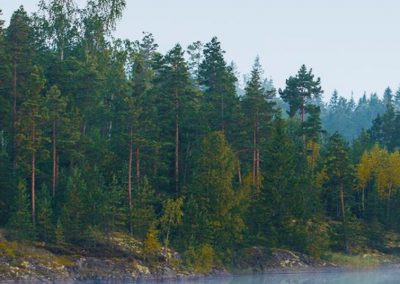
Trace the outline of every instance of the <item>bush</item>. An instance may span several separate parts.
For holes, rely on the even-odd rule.
[[[146,237],[143,243],[143,251],[146,257],[154,257],[156,253],[160,250],[161,246],[157,236],[158,235],[158,231],[156,229],[154,225],[151,225],[147,232]]]
[[[189,268],[193,269],[195,272],[202,273],[206,274],[210,272],[213,267],[215,260],[215,255],[214,250],[210,244],[204,244],[196,248],[190,246],[185,254],[185,258],[186,264]]]
[[[288,221],[285,225],[285,234],[284,245],[287,246],[291,249],[308,254],[319,259],[322,255],[324,251],[325,252],[329,246],[329,235],[328,237],[329,226],[327,223],[322,221],[318,219],[311,219],[306,221],[302,221],[294,219]]]

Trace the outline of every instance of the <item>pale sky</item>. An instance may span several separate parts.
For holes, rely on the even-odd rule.
[[[273,79],[276,87],[283,87],[288,76],[295,74],[303,62],[308,67],[312,67],[315,75],[321,77],[322,86],[325,91],[325,101],[329,98],[333,90],[337,89],[342,96],[349,97],[353,91],[356,100],[365,92],[377,92],[380,96],[387,85],[396,90],[400,83],[400,40],[399,36],[400,24],[400,1],[396,0],[211,0],[127,0],[127,8],[122,19],[117,26],[116,37],[127,38],[133,40],[141,38],[144,31],[153,33],[162,53],[167,51],[178,42],[185,47],[190,43],[197,40],[207,42],[214,36],[218,36],[226,53],[227,61],[234,61],[241,73],[249,72],[256,56],[260,56],[266,75]],[[8,20],[13,11],[21,4],[30,12],[35,11],[38,0],[0,0],[0,7],[3,11],[3,19]]]

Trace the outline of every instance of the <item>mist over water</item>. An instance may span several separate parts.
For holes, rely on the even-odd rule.
[[[400,270],[392,269],[388,270],[384,270],[341,272],[306,273],[273,274],[228,277],[196,280],[190,281],[170,281],[162,282],[164,284],[180,283],[199,284],[269,284],[318,284],[322,283],[329,284],[394,284],[400,283]],[[154,284],[159,282],[142,282],[145,283]]]

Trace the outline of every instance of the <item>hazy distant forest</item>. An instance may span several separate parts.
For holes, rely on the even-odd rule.
[[[239,249],[255,246],[288,248],[319,257],[327,250],[349,252],[360,246],[382,247],[384,231],[400,231],[400,131],[400,91],[382,90],[382,94],[364,95],[358,102],[344,98],[335,92],[327,104],[322,100],[323,83],[309,66],[299,66],[299,71],[288,78],[283,89],[276,89],[256,58],[248,79],[239,78],[233,64],[226,62],[223,47],[216,37],[206,43],[196,42],[187,47],[178,44],[165,54],[160,53],[152,33],[144,33],[142,39],[132,41],[112,38],[112,32],[125,7],[125,0],[90,0],[85,8],[78,9],[73,0],[42,0],[36,14],[28,15],[22,7],[15,11],[7,26],[0,21],[0,225],[11,240],[33,240],[56,244],[90,245],[98,236],[108,236],[113,232],[125,232],[145,241],[148,251],[161,245],[172,247],[190,259],[202,255],[213,255],[221,262],[230,263]]]

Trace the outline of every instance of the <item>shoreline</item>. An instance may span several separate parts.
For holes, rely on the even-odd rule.
[[[202,279],[226,277],[236,277],[254,275],[277,274],[322,273],[365,271],[370,271],[382,269],[397,269],[400,265],[400,258],[388,256],[388,262],[372,266],[353,266],[329,262],[325,260],[319,260],[300,253],[283,249],[271,249],[271,253],[266,262],[258,263],[252,262],[251,255],[247,263],[241,263],[242,267],[234,268],[215,268],[208,274],[195,272],[180,264],[174,265],[159,259],[155,262],[151,263],[132,256],[124,257],[113,255],[102,257],[75,255],[56,255],[42,247],[19,244],[19,250],[13,255],[5,256],[0,254],[0,283],[7,283],[63,283],[79,283],[87,281],[114,282],[125,282],[144,283],[151,282],[197,280]],[[259,255],[253,256],[256,260]]]

